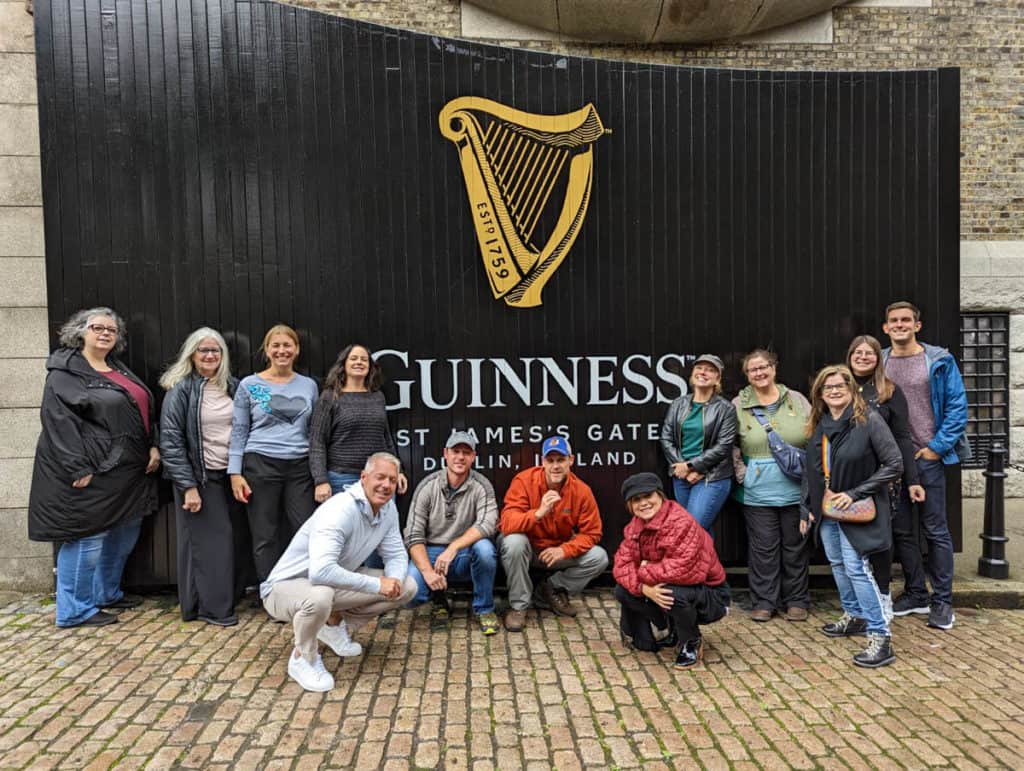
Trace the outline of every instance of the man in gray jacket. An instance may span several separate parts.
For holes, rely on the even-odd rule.
[[[496,552],[492,539],[497,529],[497,506],[493,486],[484,476],[472,469],[476,456],[476,439],[466,431],[454,431],[448,439],[443,454],[446,467],[427,476],[419,483],[414,493],[405,530],[405,541],[411,560],[409,574],[419,587],[412,604],[433,600],[431,627],[435,629],[447,629],[450,612],[445,592],[450,582],[471,580],[473,587],[473,609],[484,635],[496,634],[499,622],[494,612],[493,587],[497,563]]]
[[[416,583],[408,575],[408,558],[402,541],[394,495],[397,487],[400,462],[394,455],[381,452],[370,456],[358,483],[325,501],[302,526],[259,590],[266,610],[274,619],[294,624],[295,646],[288,663],[288,674],[307,691],[330,691],[334,686],[334,678],[325,670],[316,640],[324,642],[339,656],[358,656],[363,649],[349,634],[384,612],[406,605],[416,592]],[[384,562],[384,570],[362,567],[367,557],[376,550]]]

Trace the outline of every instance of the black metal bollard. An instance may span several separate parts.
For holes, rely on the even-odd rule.
[[[983,550],[978,562],[978,575],[998,579],[1008,579],[1008,564],[1005,558],[1005,545],[1008,539],[1005,535],[1004,483],[1006,478],[1005,465],[1007,452],[1001,443],[995,442],[989,452],[988,465],[982,476],[986,477],[984,519],[984,532],[979,535],[983,542]]]

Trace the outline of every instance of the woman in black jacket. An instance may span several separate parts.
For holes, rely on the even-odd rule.
[[[191,333],[184,342],[175,361],[161,377],[160,384],[167,392],[161,414],[161,447],[165,475],[173,483],[176,507],[178,591],[183,621],[198,619],[217,626],[235,626],[234,531],[246,516],[233,496],[227,470],[234,395],[239,381],[231,375],[228,351],[223,337],[214,329],[203,327]]]
[[[909,426],[909,411],[906,399],[901,389],[884,374],[880,342],[871,335],[861,335],[851,341],[847,354],[847,365],[853,373],[865,403],[877,411],[885,421],[900,449],[903,462],[902,486],[896,481],[890,485],[890,498],[893,518],[897,516],[897,506],[906,506],[909,512],[910,502],[924,502],[925,490],[919,481],[914,449]],[[892,548],[871,555],[872,570],[881,593],[884,612],[891,622],[893,615],[893,603],[890,589]]]
[[[119,587],[124,568],[141,530],[142,519],[156,509],[156,485],[152,474],[160,464],[154,399],[148,388],[115,356],[124,349],[124,321],[110,308],[93,308],[76,312],[60,330],[60,348],[50,355],[40,415],[42,428],[35,456],[29,504],[29,536],[31,540],[61,543],[57,559],[56,624],[61,627],[98,626],[116,622],[117,616],[103,611],[136,607],[142,599],[127,597]]]
[[[843,613],[840,618],[824,626],[821,631],[828,637],[844,637],[867,634],[867,648],[853,657],[855,665],[873,668],[894,662],[889,622],[883,611],[879,589],[872,575],[869,555],[891,549],[891,540],[888,483],[898,478],[903,469],[900,451],[883,419],[863,402],[851,371],[841,364],[822,368],[815,379],[811,393],[812,411],[807,426],[807,461],[802,489],[803,502],[800,529],[803,534],[815,521],[838,588]],[[874,505],[876,515],[868,521],[860,523],[841,521],[824,513],[832,507],[843,513],[866,503]]]
[[[695,360],[690,380],[693,391],[674,400],[670,405],[663,423],[660,442],[673,482],[675,499],[710,533],[716,518],[730,493],[733,474],[732,451],[737,429],[736,412],[732,404],[721,396],[721,380],[724,365],[719,357],[704,353]]]

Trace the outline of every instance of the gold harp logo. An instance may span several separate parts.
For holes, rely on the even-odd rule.
[[[480,97],[459,97],[446,104],[439,114],[440,132],[457,147],[481,254],[495,299],[502,298],[510,306],[523,308],[540,306],[542,289],[568,254],[580,230],[590,199],[593,170],[593,143],[607,132],[592,104],[563,115],[530,114]]]

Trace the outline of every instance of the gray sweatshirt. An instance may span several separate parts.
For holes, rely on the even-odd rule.
[[[492,537],[497,531],[497,506],[493,485],[481,474],[472,470],[464,483],[453,493],[449,502],[447,494],[447,469],[442,469],[425,477],[416,488],[411,504],[405,530],[405,545],[410,547],[416,544],[447,545],[463,534],[469,527],[474,527],[486,538]]]
[[[381,584],[377,577],[355,572],[375,549],[384,563],[384,576],[403,581],[408,573],[408,557],[401,538],[397,508],[393,499],[387,502],[375,516],[360,482],[324,502],[300,528],[266,580],[260,585],[260,596],[266,598],[276,582],[303,577],[309,579],[311,583],[370,594],[380,594]]]

